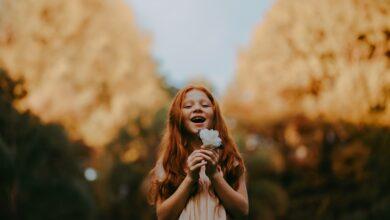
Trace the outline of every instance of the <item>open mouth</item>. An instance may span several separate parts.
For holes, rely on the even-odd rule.
[[[190,119],[193,123],[198,123],[196,124],[201,123],[202,123],[206,121],[206,118],[205,118],[201,116],[195,116]]]

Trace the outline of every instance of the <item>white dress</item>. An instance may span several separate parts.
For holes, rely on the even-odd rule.
[[[205,173],[205,166],[203,166],[200,171],[199,178],[199,189],[197,194],[190,198],[182,212],[178,220],[224,220],[228,219],[226,212],[223,206],[219,202],[218,197],[212,194],[214,192],[209,192],[209,190],[211,183],[209,179]],[[156,168],[156,175],[158,180],[161,181],[165,178],[165,172],[161,163],[157,163]]]

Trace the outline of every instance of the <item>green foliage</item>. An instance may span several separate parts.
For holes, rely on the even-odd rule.
[[[134,120],[129,122],[121,128],[115,139],[105,147],[105,151],[104,158],[101,158],[99,164],[104,164],[104,160],[110,161],[110,163],[105,163],[104,168],[102,168],[103,178],[99,179],[94,192],[99,206],[98,215],[104,219],[155,219],[155,207],[148,204],[147,200],[148,182],[148,174],[154,165],[159,145],[165,126],[168,107],[168,102],[164,107],[158,110],[154,115],[149,124],[143,121],[149,116],[141,115]],[[136,159],[128,161],[124,155],[130,150],[135,150],[138,156]],[[174,96],[172,87],[168,88]]]
[[[388,157],[390,157],[390,132],[388,128],[380,127],[358,126],[343,123],[333,124],[299,118],[297,119],[289,119],[280,124],[268,127],[267,132],[258,131],[258,135],[274,141],[272,145],[259,142],[255,150],[245,152],[249,176],[248,186],[251,208],[250,219],[257,219],[384,219],[388,219],[390,215],[390,195],[388,187],[390,178]],[[299,141],[295,147],[286,134],[291,123],[296,130]],[[297,159],[296,151],[298,146],[305,146],[308,150],[307,156]],[[278,160],[281,153],[283,161],[283,170],[277,169]],[[318,139],[313,138],[314,133],[320,134]]]
[[[88,155],[88,148],[81,142],[70,142],[63,128],[55,124],[43,124],[40,119],[28,112],[20,113],[13,107],[12,103],[23,97],[26,93],[22,88],[22,81],[14,81],[8,77],[4,71],[0,70],[0,171],[1,181],[0,188],[0,219],[16,218],[25,219],[92,219],[93,204],[87,184],[82,175],[82,164]]]

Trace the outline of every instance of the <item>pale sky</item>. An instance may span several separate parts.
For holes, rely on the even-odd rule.
[[[233,78],[237,60],[237,52],[248,45],[255,28],[261,21],[266,10],[270,8],[272,0],[158,0],[126,0],[135,14],[137,23],[140,28],[152,35],[152,53],[158,64],[159,72],[165,76],[170,84],[180,88],[192,79],[203,78],[212,83],[217,95],[221,95]]]

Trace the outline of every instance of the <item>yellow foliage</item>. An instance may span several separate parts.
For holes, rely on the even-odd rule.
[[[330,121],[344,121],[356,124],[373,124],[390,126],[390,4],[388,0],[347,0],[343,1],[333,0],[278,0],[271,9],[261,24],[257,27],[253,38],[248,48],[241,52],[238,61],[238,67],[236,79],[229,89],[224,102],[224,108],[228,114],[245,123],[261,124],[272,123],[297,114],[301,114],[313,119],[320,118]]]
[[[2,0],[0,4],[0,67],[4,68],[14,78],[24,77],[28,91],[28,96],[17,105],[20,110],[28,109],[39,116],[46,122],[58,122],[64,125],[73,138],[81,138],[89,144],[95,146],[101,146],[107,143],[116,135],[118,130],[141,114],[152,117],[153,113],[166,102],[167,96],[161,86],[161,81],[156,74],[156,65],[150,54],[149,43],[149,37],[140,33],[134,23],[133,15],[126,5],[120,0],[109,1],[101,0],[30,0],[22,1]]]

